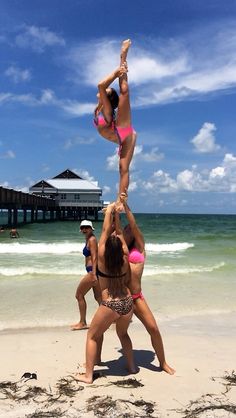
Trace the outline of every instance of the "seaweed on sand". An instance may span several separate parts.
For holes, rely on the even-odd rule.
[[[38,395],[42,393],[43,389],[39,387],[27,387],[27,389],[23,391],[22,390],[22,386],[17,383],[19,382],[2,381],[4,382],[0,382],[0,392],[3,396],[4,397],[0,397],[2,399],[7,399],[15,401],[25,401],[29,400],[32,396]]]
[[[83,386],[79,386],[73,387],[72,385],[72,381],[68,379],[64,378],[62,378],[57,382],[56,386],[58,391],[59,397],[64,395],[65,396],[70,397],[74,397],[77,392],[84,389],[84,387]]]
[[[11,381],[0,382],[0,395],[0,399],[6,399],[18,402],[32,400],[36,403],[46,402],[47,403],[60,402],[64,402],[66,397],[73,397],[79,391],[84,389],[84,387],[76,385],[77,386],[73,388],[71,380],[65,378],[61,378],[56,385],[56,393],[50,393],[44,388],[36,386],[28,386],[24,384],[22,385],[18,382],[9,382]]]
[[[134,388],[143,387],[144,385],[139,381],[135,378],[129,378],[127,379],[123,379],[111,382],[111,381],[106,384],[100,385],[93,385],[93,387],[97,387],[101,386],[105,387],[114,385],[119,387],[126,388]]]
[[[26,417],[27,418],[43,418],[62,417],[64,418],[65,416],[65,411],[62,411],[58,408],[53,410],[47,411],[37,411],[37,410],[31,414],[27,414]]]
[[[236,405],[232,403],[226,398],[219,398],[215,395],[210,394],[206,394],[194,401],[191,401],[185,410],[177,410],[176,412],[182,413],[181,418],[195,418],[203,416],[207,416],[201,414],[208,413],[211,411],[214,412],[214,417],[218,410],[220,412],[222,411],[234,414],[236,415]]]
[[[230,373],[232,374],[227,373],[223,378],[226,382],[225,387],[226,385],[226,392],[227,392],[234,386],[236,386],[236,374],[234,370]]]
[[[126,400],[121,399],[113,400],[111,396],[101,397],[97,397],[95,396],[87,400],[87,411],[93,411],[96,417],[101,418],[105,416],[112,418],[142,418],[153,417],[154,408],[155,404],[142,400],[138,400],[134,401]]]

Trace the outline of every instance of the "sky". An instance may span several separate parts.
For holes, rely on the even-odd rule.
[[[130,169],[129,203],[134,212],[155,213],[215,213],[236,214],[236,0],[207,0],[128,0],[124,3],[99,0],[0,0],[0,186],[27,192],[30,186],[43,179],[48,180],[68,168],[88,180],[97,181],[103,192],[103,199],[110,202],[116,199],[119,178],[117,148],[115,144],[99,136],[92,122],[99,80],[119,65],[120,46],[123,39],[131,38],[132,43],[128,56],[128,71],[133,126],[138,134],[136,146]]]

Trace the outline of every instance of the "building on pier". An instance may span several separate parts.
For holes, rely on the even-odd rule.
[[[96,221],[98,218],[98,213],[103,207],[105,203],[101,200],[102,190],[96,181],[92,182],[82,178],[74,172],[68,169],[52,178],[40,181],[30,187],[29,192],[35,195],[48,197],[54,200],[58,213],[60,219],[82,219],[90,217],[94,218]]]

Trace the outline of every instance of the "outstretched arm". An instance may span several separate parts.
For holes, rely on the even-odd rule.
[[[123,250],[125,255],[128,255],[129,253],[129,251],[123,235],[123,231],[121,226],[120,223],[120,217],[119,212],[115,211],[115,228],[116,234],[120,239],[122,243]]]
[[[120,198],[123,204],[127,219],[133,234],[136,242],[136,244],[141,252],[144,251],[145,244],[143,235],[137,224],[134,216],[132,212],[127,203],[126,199],[122,199],[122,197]]]
[[[108,237],[111,233],[112,231],[113,217],[113,213],[115,205],[115,202],[107,206],[104,219],[103,224],[102,230],[100,238],[99,243],[100,246],[105,243]]]
[[[123,66],[116,69],[102,80],[98,83],[98,89],[100,96],[100,101],[102,105],[104,117],[109,124],[112,120],[112,114],[113,108],[112,110],[111,104],[108,98],[106,90],[111,84],[115,79],[121,77],[127,71],[125,67]]]

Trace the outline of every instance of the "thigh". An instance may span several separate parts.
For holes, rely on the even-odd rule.
[[[76,295],[77,294],[81,294],[85,295],[94,285],[94,276],[93,276],[88,273],[82,278],[77,289]]]
[[[126,334],[128,328],[133,314],[133,308],[128,314],[120,316],[119,318],[116,322],[116,331],[118,335],[121,335]]]
[[[119,126],[125,127],[131,125],[131,110],[130,105],[129,94],[121,94],[119,97],[119,102],[117,112],[116,125]]]
[[[124,141],[122,145],[122,148],[120,156],[120,163],[129,166],[131,160],[133,156],[134,150],[135,147],[137,134],[134,131],[134,133],[127,137]]]
[[[152,326],[150,327],[155,327],[156,325],[156,321],[153,314],[146,301],[141,299],[136,299],[134,302],[134,313],[138,318],[144,325],[146,328]]]
[[[119,315],[115,312],[109,308],[106,307],[102,305],[100,305],[95,314],[91,322],[90,327],[88,331],[88,336],[91,338],[97,338],[101,337],[104,333],[117,318],[119,318]]]

